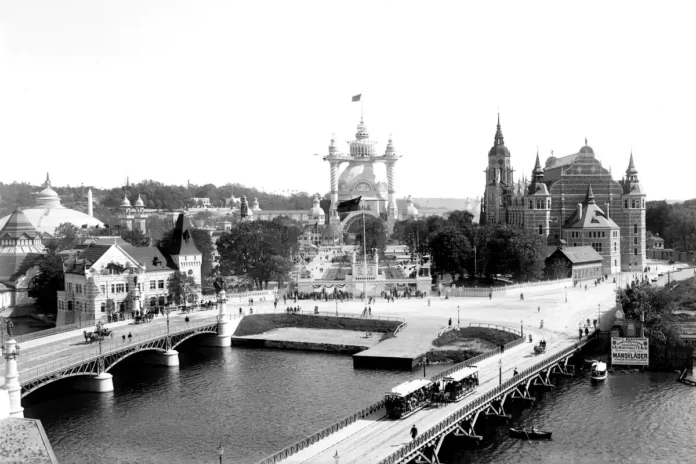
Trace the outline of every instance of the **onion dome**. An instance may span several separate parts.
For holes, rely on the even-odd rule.
[[[135,203],[134,206],[139,207],[144,207],[144,203],[139,193],[138,198]]]
[[[589,146],[587,144],[587,138],[585,138],[585,144],[579,151],[579,153],[590,154],[594,155],[594,153],[593,149]]]
[[[127,197],[127,195],[124,191],[124,198],[120,205],[122,207],[130,207],[131,205],[131,204]]]
[[[494,146],[490,150],[488,156],[510,156],[509,150],[504,146],[504,140],[501,128],[499,114],[497,128],[494,141]]]
[[[411,196],[409,194],[409,196],[406,200],[407,205],[406,206],[406,215],[413,216],[415,216],[419,214],[418,209],[414,206],[414,202]]]
[[[260,208],[258,199],[255,197],[253,202],[252,205],[252,211],[257,212],[261,211],[261,208]]]
[[[375,146],[376,142],[371,141],[369,138],[369,134],[368,129],[361,117],[361,121],[357,128],[356,136],[356,140],[350,142],[350,152],[351,156],[362,157],[368,157],[375,156]]]
[[[325,214],[323,209],[320,206],[320,201],[319,197],[315,195],[312,208],[309,211],[309,215],[311,219],[314,219],[323,218]]]

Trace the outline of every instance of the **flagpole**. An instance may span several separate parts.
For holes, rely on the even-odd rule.
[[[367,298],[366,291],[366,279],[367,275],[366,256],[366,243],[365,220],[364,209],[364,205],[363,203],[362,214],[363,229],[364,261],[364,277],[363,275],[364,280],[363,283],[364,291],[363,291],[365,298]]]

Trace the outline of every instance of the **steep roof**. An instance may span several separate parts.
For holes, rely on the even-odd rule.
[[[202,255],[202,254],[195,245],[191,232],[192,229],[189,218],[183,214],[179,214],[173,234],[172,240],[167,249],[162,251],[171,256],[184,255]]]
[[[23,276],[32,267],[38,264],[39,259],[43,256],[39,253],[30,253],[28,254],[0,254],[0,280],[6,283],[14,281]]]
[[[572,264],[583,264],[597,262],[602,262],[602,257],[595,249],[590,246],[579,246],[577,247],[568,247],[558,248],[551,256],[559,253],[566,257]]]
[[[582,215],[579,217],[577,209],[569,219],[565,223],[564,228],[600,229],[619,229],[618,225],[604,213],[604,211],[596,204],[591,184],[589,184],[585,200],[582,205]]]
[[[177,268],[171,258],[164,253],[157,247],[135,247],[131,245],[124,245],[120,247],[132,258],[142,265],[145,265],[145,272],[167,270],[176,270]]]
[[[13,238],[20,238],[24,235],[32,239],[41,236],[18,206],[9,217],[0,231],[0,236],[4,237],[8,235]]]

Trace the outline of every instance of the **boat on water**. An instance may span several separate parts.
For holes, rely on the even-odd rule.
[[[551,431],[547,431],[537,430],[535,428],[529,429],[519,428],[515,428],[511,427],[509,430],[509,435],[511,438],[530,439],[551,439],[552,433]]]
[[[427,379],[419,379],[406,382],[395,387],[389,392],[385,393],[385,406],[388,417],[396,419],[403,419],[430,404],[430,394],[433,383]]]
[[[591,381],[602,381],[606,379],[608,375],[606,362],[595,361],[591,367]]]
[[[475,366],[467,366],[454,372],[442,379],[443,388],[437,392],[433,392],[432,399],[435,402],[457,402],[474,393],[479,384],[478,373],[478,368]]]

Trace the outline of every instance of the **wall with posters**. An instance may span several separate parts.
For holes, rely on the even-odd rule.
[[[649,366],[649,342],[648,338],[639,338],[611,337],[611,365]]]

